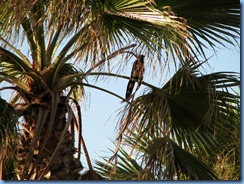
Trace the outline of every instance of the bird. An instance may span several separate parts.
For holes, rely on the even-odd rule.
[[[136,81],[138,81],[138,84],[137,89],[139,88],[143,79],[144,69],[144,57],[146,56],[142,55],[138,55],[140,56],[137,56],[137,60],[133,63],[133,65],[131,73],[131,77],[128,83],[126,91],[126,100],[131,95]]]

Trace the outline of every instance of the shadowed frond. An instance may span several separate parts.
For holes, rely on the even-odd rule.
[[[17,163],[17,156],[18,134],[18,130],[17,126],[18,122],[17,117],[14,110],[12,106],[9,105],[6,101],[1,98],[0,99],[0,150],[0,179],[2,180],[6,180],[16,178],[15,172],[15,168]]]
[[[233,119],[232,123],[233,123],[231,127],[229,127],[231,132],[233,132],[231,134],[227,134],[224,132],[218,132],[216,136],[222,136],[222,139],[218,139],[220,140],[220,145],[217,149],[216,152],[216,156],[212,156],[208,157],[205,158],[205,162],[209,163],[209,164],[216,172],[220,177],[220,179],[225,180],[240,180],[240,173],[241,175],[240,168],[241,164],[240,163],[240,150],[241,152],[240,145],[241,138],[240,134],[241,128],[240,129],[241,122],[240,117],[241,119],[240,110],[240,103],[239,103],[236,110],[233,109],[233,115],[229,118]]]
[[[211,1],[191,0],[186,1],[170,0],[165,1],[155,0],[158,10],[165,6],[169,6],[169,7],[177,16],[182,17],[187,20],[187,25],[190,25],[188,30],[192,35],[196,42],[194,42],[195,46],[200,48],[200,52],[204,55],[203,48],[210,46],[213,48],[220,45],[224,46],[228,43],[234,45],[239,38],[240,18],[240,1],[236,0],[215,0]]]
[[[214,180],[218,178],[212,169],[204,163],[198,158],[180,147],[173,141],[167,138],[159,138],[152,140],[154,141],[145,138],[139,144],[138,143],[134,149],[135,154],[127,154],[128,150],[120,148],[117,154],[116,162],[112,163],[107,160],[109,159],[103,158],[103,161],[96,161],[96,170],[108,179],[113,180],[180,180]],[[139,137],[136,133],[126,139],[127,146],[131,147],[135,147],[135,140]]]
[[[140,164],[136,159],[131,157],[123,148],[120,148],[119,150],[117,163],[109,163],[107,159],[103,158],[103,161],[95,161],[96,166],[95,167],[96,171],[103,175],[106,179],[113,180],[152,180],[156,179],[153,174],[149,174],[149,171],[143,168]],[[114,154],[113,150],[111,152]]]
[[[148,169],[158,177],[158,179],[174,180],[178,179],[180,180],[184,179],[199,180],[210,180],[217,179],[217,177],[210,167],[209,167],[198,158],[192,154],[186,151],[186,148],[184,149],[179,146],[173,141],[166,137],[164,138],[157,138],[152,141],[147,141],[148,145],[147,146],[147,151],[144,156],[145,164]]]
[[[172,141],[171,140],[171,145],[172,145],[175,164],[175,168],[176,168],[183,172],[190,180],[194,179],[195,180],[214,180],[218,179],[218,178],[212,169],[204,163],[198,158],[190,153],[189,153],[180,147],[175,143]]]
[[[198,149],[209,154],[218,144],[218,139],[217,132],[223,132],[231,134],[230,128],[236,115],[232,111],[237,109],[236,103],[237,105],[239,102],[239,96],[229,92],[225,88],[225,87],[229,89],[232,87],[239,86],[239,81],[235,73],[214,73],[210,75],[199,75],[196,71],[196,65],[191,66],[186,66],[182,68],[161,88],[151,90],[133,101],[133,106],[128,105],[122,115],[120,126],[128,130],[128,134],[134,131],[135,128],[139,129],[140,135],[143,137],[156,137],[159,135],[169,136],[180,145],[190,150]],[[137,141],[141,141],[139,137]]]

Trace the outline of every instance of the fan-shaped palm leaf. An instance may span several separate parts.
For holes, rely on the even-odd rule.
[[[154,89],[138,98],[134,101],[134,105],[140,109],[128,106],[126,111],[127,115],[123,116],[121,126],[127,123],[132,132],[134,127],[138,127],[144,137],[148,135],[153,136],[156,132],[161,132],[166,135],[171,135],[180,144],[191,149],[197,145],[193,144],[195,141],[202,145],[198,147],[207,149],[208,145],[216,145],[217,139],[212,136],[218,131],[229,131],[233,118],[229,118],[236,115],[229,110],[237,108],[235,104],[238,103],[238,96],[223,90],[223,87],[231,87],[238,86],[239,82],[235,75],[231,73],[214,73],[210,75],[197,76],[195,69],[195,65],[192,66],[186,66],[182,68],[160,89]]]
[[[196,45],[199,45],[201,50],[203,46],[207,46],[206,43],[215,48],[216,44],[225,45],[225,43],[235,44],[236,39],[239,35],[240,19],[240,1],[234,0],[231,1],[227,0],[221,1],[223,0],[206,1],[194,0],[184,1],[180,2],[176,0],[171,1],[165,1],[155,0],[158,9],[168,5],[177,16],[182,17],[187,20],[187,25],[190,25],[189,31],[193,36],[196,40]]]
[[[220,146],[217,148],[215,156],[206,157],[204,161],[209,163],[209,164],[216,172],[220,177],[220,179],[225,180],[240,180],[240,127],[241,123],[240,118],[240,105],[241,104],[237,105],[237,109],[232,111],[234,112],[230,114],[234,114],[236,115],[229,117],[233,119],[232,123],[235,123],[230,127],[231,134],[226,134],[226,132],[217,132],[217,134],[221,134],[222,139],[220,141]],[[219,136],[221,135],[217,135],[215,136]]]
[[[119,150],[118,158],[118,162],[116,163],[108,162],[108,160],[104,158],[103,161],[95,161],[96,166],[95,167],[96,170],[107,179],[112,180],[151,180],[155,179],[153,174],[150,175],[148,170],[140,166],[140,162],[139,164],[136,159],[132,158],[126,151],[121,148]],[[114,153],[113,150],[112,153]]]
[[[134,150],[137,153],[132,156],[128,154],[128,150],[126,151],[121,148],[117,154],[117,159],[115,163],[110,162],[104,158],[104,161],[96,161],[96,168],[98,172],[99,172],[108,179],[113,180],[113,179],[126,180],[126,179],[133,180],[175,180],[190,179],[197,180],[201,179],[204,180],[208,180],[217,179],[217,177],[213,170],[197,157],[181,148],[173,141],[169,139],[163,138],[158,138],[152,141],[144,139],[138,144]],[[125,141],[129,147],[133,147],[139,135],[135,133]],[[143,142],[144,144],[140,144]]]

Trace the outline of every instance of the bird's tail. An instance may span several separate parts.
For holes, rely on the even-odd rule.
[[[128,83],[126,93],[126,98],[128,98],[132,93],[134,87],[135,81],[130,80]]]

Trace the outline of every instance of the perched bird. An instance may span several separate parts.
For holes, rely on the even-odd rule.
[[[143,79],[144,69],[144,57],[146,56],[142,55],[139,55],[133,65],[131,73],[131,78],[128,83],[126,93],[126,98],[128,98],[132,93],[134,86],[135,82],[138,81],[138,84],[137,89],[139,88]]]

